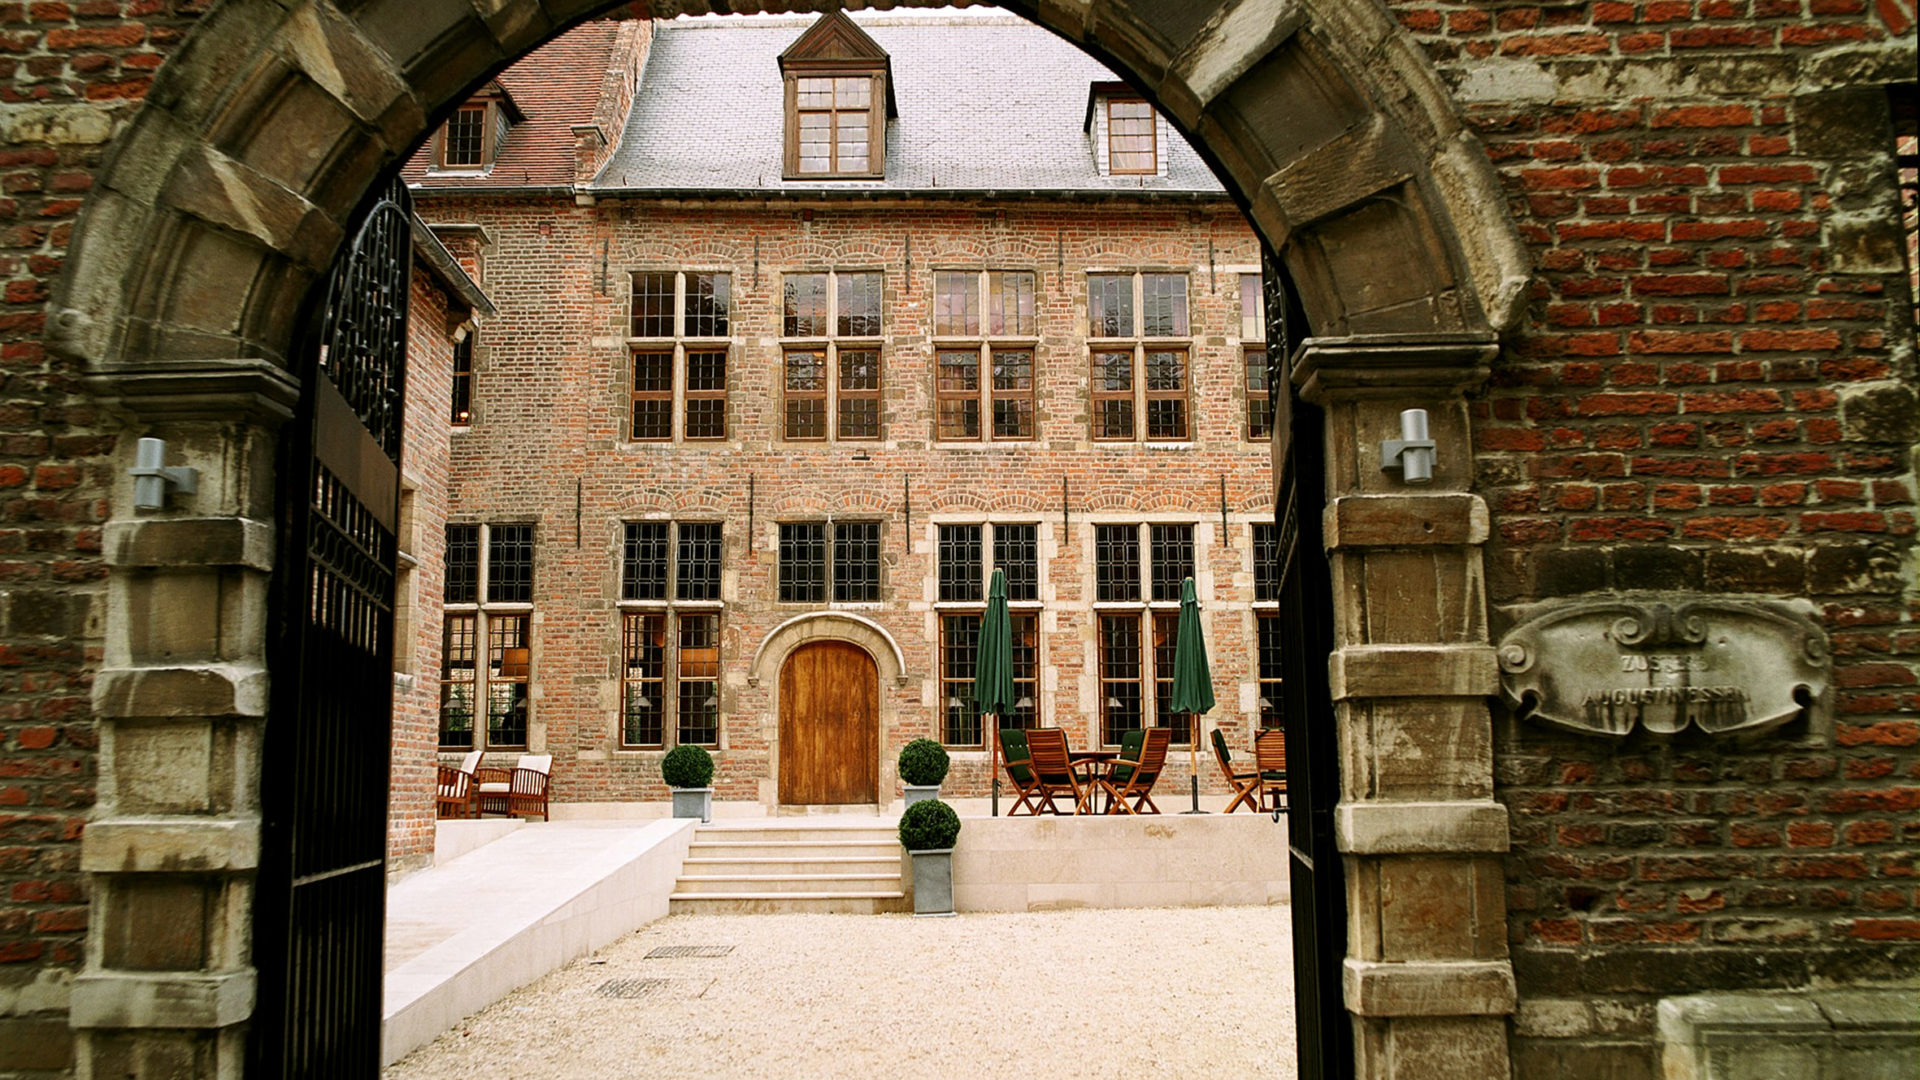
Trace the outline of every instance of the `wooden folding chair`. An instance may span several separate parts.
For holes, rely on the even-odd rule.
[[[998,749],[1002,768],[1013,785],[1017,799],[1006,815],[1014,816],[1023,805],[1029,815],[1036,815],[1041,812],[1033,800],[1040,790],[1033,771],[1027,733],[1024,729],[1008,728],[997,731]]]
[[[1262,811],[1286,812],[1287,774],[1284,730],[1277,727],[1260,730],[1255,739],[1255,754]]]
[[[1151,789],[1163,769],[1171,739],[1171,729],[1163,727],[1155,727],[1145,731],[1137,762],[1129,765],[1123,757],[1099,783],[1109,798],[1108,812],[1160,814],[1159,810],[1150,798]]]
[[[1215,728],[1210,732],[1214,755],[1224,776],[1234,792],[1234,796],[1223,813],[1231,813],[1243,805],[1253,812],[1260,812],[1257,803],[1259,778],[1257,771],[1237,772],[1232,767],[1230,754],[1225,737],[1219,729]]]
[[[1071,762],[1066,736],[1063,730],[1056,728],[1039,728],[1026,733],[1041,813],[1060,814],[1053,801],[1064,794],[1074,799],[1074,813],[1089,813],[1093,789],[1086,785],[1086,778],[1076,771]]]

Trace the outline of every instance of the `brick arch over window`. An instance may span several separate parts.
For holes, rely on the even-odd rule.
[[[639,17],[710,12],[705,0],[669,0],[611,5],[602,0],[501,0],[484,18],[468,0],[396,0],[356,5],[308,0],[285,5],[246,1],[217,5],[165,67],[89,198],[55,302],[54,342],[100,370],[240,359],[281,361],[303,296],[341,244],[343,222],[382,172],[422,142],[438,119],[493,72],[572,23],[612,8]],[[1315,331],[1322,335],[1488,332],[1511,326],[1522,304],[1528,266],[1489,162],[1428,63],[1377,0],[1196,0],[1175,5],[1122,0],[1084,4],[1008,0],[1006,6],[1073,40],[1131,78],[1189,135],[1294,274]],[[820,11],[840,4],[802,0],[760,5],[770,10]]]

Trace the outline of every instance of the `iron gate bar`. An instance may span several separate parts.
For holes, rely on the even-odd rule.
[[[304,389],[294,418],[283,432],[278,459],[280,498],[271,633],[272,702],[262,744],[262,855],[257,877],[253,959],[258,975],[257,1003],[248,1038],[248,1075],[302,1080],[377,1075],[379,1066],[386,838],[401,427],[408,298],[412,269],[411,212],[407,192],[397,177],[379,189],[326,282],[324,301],[308,310],[307,332],[291,355]]]
[[[1298,1080],[1349,1080],[1353,1075],[1353,1037],[1343,1001],[1342,974],[1346,940],[1346,915],[1342,860],[1335,846],[1333,818],[1340,791],[1328,660],[1334,646],[1331,574],[1323,545],[1321,508],[1326,503],[1324,425],[1321,410],[1296,398],[1290,377],[1293,329],[1306,326],[1298,297],[1275,256],[1263,244],[1263,289],[1267,322],[1268,391],[1277,453],[1274,468],[1276,538],[1280,612],[1286,629],[1282,639],[1281,719],[1288,751],[1288,834]]]

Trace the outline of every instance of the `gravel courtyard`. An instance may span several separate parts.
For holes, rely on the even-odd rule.
[[[867,1075],[894,1078],[1111,1074],[1131,1077],[1293,1076],[1293,1045],[1289,908],[1093,910],[915,919],[905,915],[679,915],[664,919],[511,995],[384,1071],[389,1080],[499,1076],[593,1080],[626,1076],[835,1078]],[[689,945],[725,955],[655,955]]]

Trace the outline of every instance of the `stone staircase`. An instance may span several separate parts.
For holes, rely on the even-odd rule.
[[[875,822],[828,823],[813,819],[788,823],[772,820],[704,825],[697,829],[670,903],[670,913],[885,913],[911,910],[902,882],[902,853],[894,824]]]

